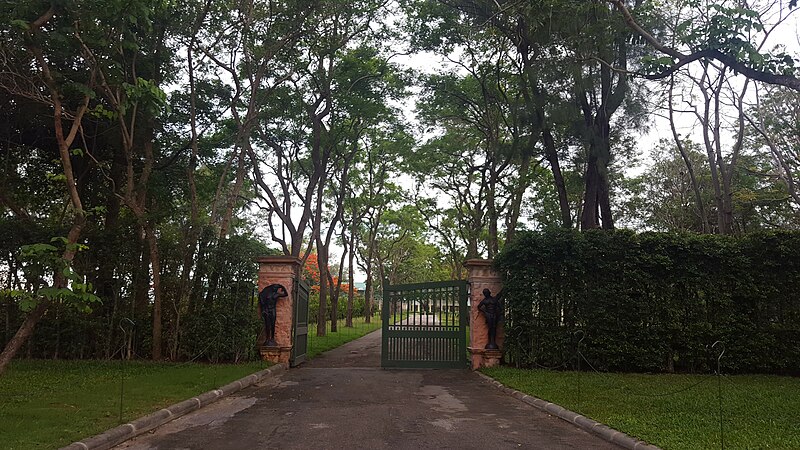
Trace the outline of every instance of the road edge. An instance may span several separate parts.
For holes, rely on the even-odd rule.
[[[105,450],[171,421],[257,383],[265,378],[285,369],[284,364],[276,364],[268,368],[244,377],[223,386],[159,410],[150,414],[95,435],[61,448],[60,450]]]
[[[496,380],[481,372],[475,371],[475,373],[491,384],[505,393],[525,403],[568,422],[607,441],[618,445],[629,450],[661,450],[660,448],[619,431],[609,427],[606,425],[564,408],[558,405],[538,398],[508,387]]]

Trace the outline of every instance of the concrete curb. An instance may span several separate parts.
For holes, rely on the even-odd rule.
[[[613,443],[630,450],[661,450],[659,447],[652,445],[611,428],[603,424],[566,409],[560,406],[507,387],[494,379],[480,372],[474,372],[479,376],[502,391],[536,408],[573,424],[605,440]]]
[[[277,372],[285,369],[284,364],[277,364],[266,369],[247,376],[214,390],[209,391],[187,400],[175,404],[130,422],[108,430],[97,435],[89,437],[65,447],[59,450],[105,450],[171,421],[238,391],[250,386]]]

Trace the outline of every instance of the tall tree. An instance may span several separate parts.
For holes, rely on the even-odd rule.
[[[741,65],[737,62],[702,57],[698,62],[697,67],[687,66],[674,73],[689,81],[689,85],[684,87],[681,96],[684,103],[691,108],[693,117],[700,125],[700,130],[714,189],[714,202],[717,215],[716,231],[725,234],[737,232],[734,222],[733,200],[733,179],[738,170],[747,132],[746,108],[745,103],[753,88],[755,78],[745,77],[741,83],[734,81],[738,76],[736,72]],[[779,62],[772,60],[770,55],[761,53],[771,35],[789,16],[780,9],[777,16],[769,17],[770,10],[774,9],[774,5],[757,3],[750,7],[744,7],[725,2],[708,6],[700,3],[678,11],[672,31],[674,41],[695,49],[711,44],[722,51],[742,55],[752,63],[759,61],[771,70],[782,67],[790,71],[794,60],[781,57]],[[649,69],[658,70],[669,65],[667,61],[653,60]],[[673,80],[670,84],[670,109],[673,96]],[[674,128],[675,118],[671,108],[672,123]],[[680,145],[681,139],[676,136],[676,141]]]
[[[779,175],[779,179],[784,183],[792,201],[796,217],[800,219],[800,194],[798,183],[800,176],[800,94],[786,89],[770,88],[760,92],[764,94],[756,96],[757,102],[749,108],[746,114],[746,119],[756,132],[755,143],[767,147],[774,160],[775,168]]]

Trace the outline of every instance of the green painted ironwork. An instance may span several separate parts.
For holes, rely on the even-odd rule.
[[[390,286],[385,282],[382,306],[382,340],[381,365],[385,368],[467,368],[466,334],[467,320],[467,281],[454,281],[422,283]]]
[[[292,340],[293,344],[290,359],[290,366],[294,367],[300,364],[306,360],[306,356],[308,344],[308,326],[309,286],[305,281],[300,280],[295,281],[294,292],[295,300],[294,304],[292,332],[293,336]]]

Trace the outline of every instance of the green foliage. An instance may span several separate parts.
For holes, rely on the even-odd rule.
[[[353,304],[352,317],[357,318],[363,318],[365,313],[365,299],[362,292],[358,292],[354,295]],[[309,295],[309,317],[313,318],[317,317],[319,309],[319,293],[313,290]],[[347,315],[347,304],[348,296],[346,291],[344,291],[339,294],[337,311],[339,320],[345,319]],[[328,311],[332,310],[331,299],[329,296],[328,301]],[[373,311],[377,308],[374,304],[373,306]]]
[[[63,250],[54,245],[42,243],[36,243],[21,246],[19,258],[24,275],[26,279],[32,281],[29,285],[33,289],[10,289],[0,290],[0,296],[6,295],[19,302],[19,308],[24,311],[28,311],[34,308],[42,298],[52,301],[56,301],[70,306],[83,312],[91,312],[90,303],[100,302],[100,298],[92,293],[93,289],[92,284],[74,270],[71,262],[62,257]],[[80,251],[88,249],[85,245],[67,242],[66,238],[60,237],[53,237],[50,242],[65,246],[68,251]],[[46,286],[35,288],[42,285],[36,280],[51,278],[63,279],[67,283],[65,287]]]
[[[800,232],[767,232],[736,237],[709,235],[591,231],[582,233],[566,230],[548,230],[541,233],[524,233],[497,258],[496,265],[506,277],[504,290],[507,311],[506,342],[509,358],[521,367],[562,365],[575,366],[575,349],[582,332],[581,351],[595,368],[602,370],[655,372],[672,371],[704,372],[715,366],[717,353],[709,348],[717,340],[724,342],[726,352],[722,364],[725,372],[800,373],[800,306],[795,295],[800,291]]]
[[[687,140],[683,142],[684,151],[692,166],[705,213],[706,223],[705,227],[686,164],[673,144],[663,140],[651,151],[649,168],[640,176],[625,181],[624,185],[629,191],[624,206],[627,210],[623,215],[628,223],[650,230],[663,231],[687,231],[700,232],[719,229],[717,208],[715,203],[711,172],[706,157],[694,142]],[[755,151],[748,148],[741,152],[731,180],[731,197],[734,231],[739,233],[778,228],[796,229],[798,218],[783,178],[771,176],[774,170],[774,160],[769,155],[769,150]],[[787,160],[791,166],[795,166],[795,161]]]
[[[252,360],[257,358],[256,339],[263,324],[257,313],[257,294],[254,282],[257,278],[257,266],[254,262],[255,258],[272,253],[264,247],[262,243],[247,236],[234,236],[220,244],[211,257],[213,264],[210,269],[220,278],[220,286],[210,293],[204,290],[195,293],[190,300],[189,310],[182,330],[179,358],[218,361],[231,361]]]
[[[675,29],[676,39],[681,43],[688,46],[692,51],[700,51],[706,49],[714,49],[731,56],[753,68],[764,72],[792,76],[796,70],[796,62],[792,56],[783,51],[761,52],[758,37],[767,31],[764,26],[767,13],[756,11],[756,7],[744,7],[739,4],[714,3],[692,0],[686,4],[694,9],[696,15],[681,20]],[[647,69],[661,71],[672,63],[665,58],[658,58],[664,60],[665,66],[654,65],[652,61],[644,61]]]
[[[122,83],[122,87],[126,95],[127,102],[120,105],[120,113],[123,114],[134,105],[140,106],[149,116],[157,116],[167,105],[167,97],[164,91],[152,80],[148,80],[138,77],[136,80],[136,84]]]
[[[185,319],[186,323],[181,331],[184,335],[181,344],[179,359],[184,359],[216,362],[223,361],[234,362],[257,359],[256,338],[263,325],[258,316],[256,305],[256,291],[251,279],[237,282],[228,282],[217,291],[211,302],[202,301],[203,306],[193,308],[193,313]]]
[[[644,72],[649,73],[658,73],[666,71],[668,68],[674,64],[674,58],[667,56],[660,56],[646,55],[642,57],[641,62]]]

